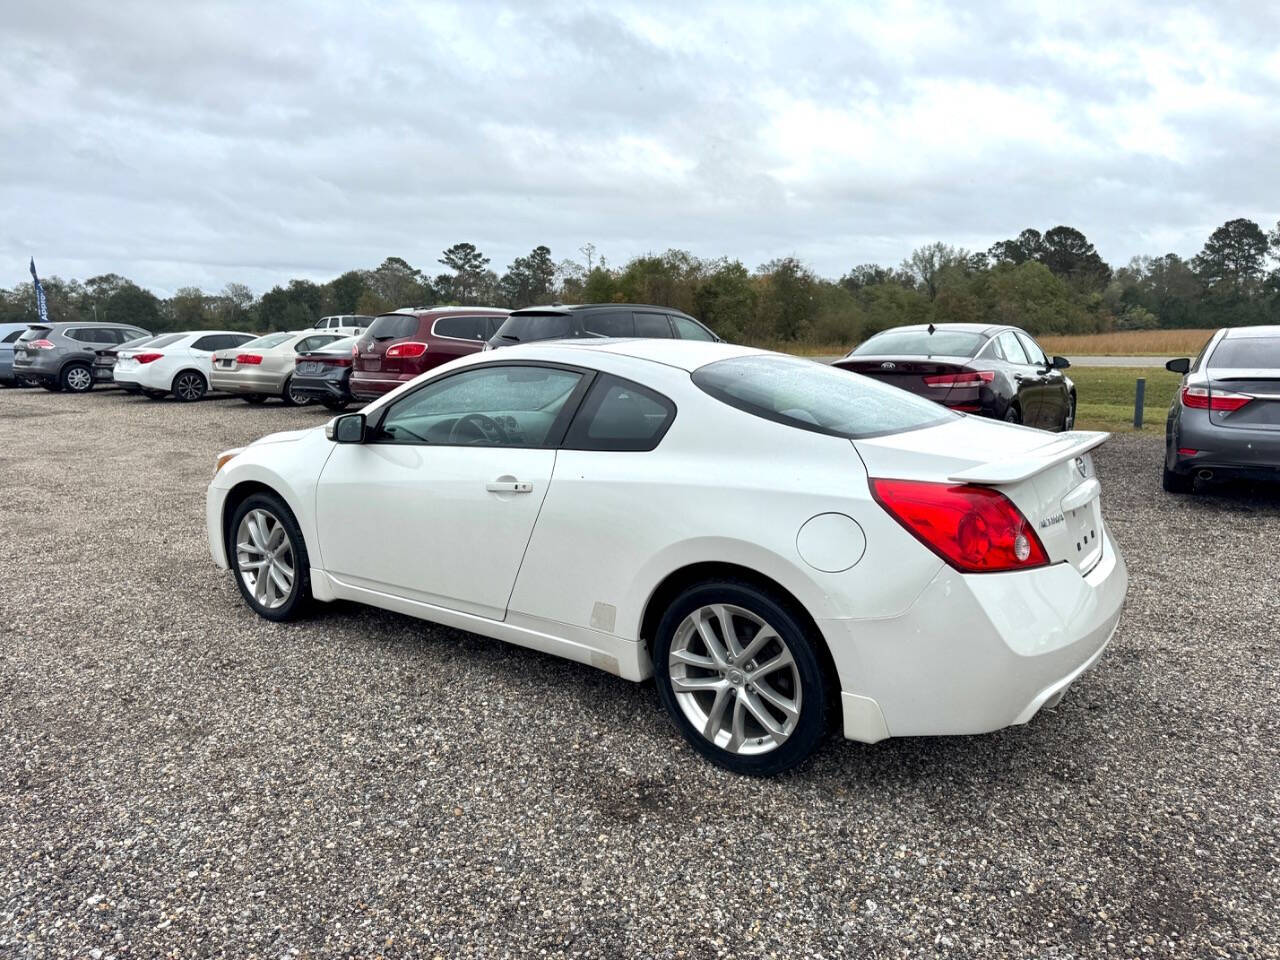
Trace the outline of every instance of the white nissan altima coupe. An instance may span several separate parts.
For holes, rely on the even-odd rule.
[[[1102,653],[1119,621],[1127,587],[1126,568],[1104,525],[1090,451],[1107,439],[1103,432],[1048,433],[959,414],[885,384],[809,361],[718,343],[664,340],[594,340],[517,346],[458,359],[321,428],[275,434],[221,456],[207,498],[208,537],[216,564],[231,569],[246,603],[263,617],[281,621],[298,615],[310,601],[354,600],[546,651],[638,681],[654,675],[660,697],[678,729],[703,755],[735,771],[769,775],[798,764],[816,748],[831,721],[849,738],[870,743],[890,736],[980,733],[1027,721],[1062,694]]]

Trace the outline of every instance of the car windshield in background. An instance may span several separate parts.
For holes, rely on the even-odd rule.
[[[805,430],[856,439],[908,431],[945,422],[959,416],[932,402],[880,382],[811,361],[773,356],[747,356],[718,361],[699,368],[692,375],[693,382],[712,397],[748,413]]]
[[[239,349],[268,349],[280,345],[295,335],[293,333],[286,332],[280,333],[268,334],[240,345]]]
[[[945,356],[972,357],[986,339],[983,335],[969,332],[938,330],[931,334],[924,329],[887,331],[873,336],[852,351],[852,355],[911,356]]]
[[[1208,366],[1214,368],[1258,369],[1280,369],[1280,338],[1274,337],[1227,338],[1220,341],[1210,358]]]
[[[419,321],[417,315],[405,314],[387,314],[378,316],[368,328],[367,334],[376,340],[398,339],[412,336],[417,332]]]
[[[571,329],[570,318],[563,314],[527,314],[519,316],[510,316],[498,329],[495,336],[499,339],[507,342],[537,341],[570,337]]]

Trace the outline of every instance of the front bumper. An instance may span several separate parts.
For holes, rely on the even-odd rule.
[[[819,625],[827,639],[841,682],[845,737],[870,743],[889,736],[980,734],[1029,721],[1045,704],[1056,699],[1099,658],[1119,623],[1127,588],[1127,571],[1115,544],[1105,532],[1101,559],[1086,576],[1065,562],[1026,572],[966,575],[944,565],[904,614],[881,620],[823,620]]]

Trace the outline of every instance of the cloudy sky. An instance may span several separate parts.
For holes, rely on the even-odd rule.
[[[188,284],[215,291],[231,280],[259,291],[295,275],[320,280],[397,255],[434,274],[439,250],[461,239],[476,243],[500,268],[542,242],[561,260],[590,242],[612,262],[671,247],[758,263],[793,253],[831,277],[860,262],[897,263],[915,246],[935,240],[981,249],[1028,226],[1074,225],[1113,263],[1140,253],[1195,253],[1214,226],[1239,215],[1273,226],[1280,211],[1280,4],[1224,2],[1198,5],[1046,3],[761,5],[645,2],[636,4],[218,3],[50,0],[7,5],[0,47],[0,287],[21,282],[32,254],[42,273],[81,278],[113,270],[163,293]]]

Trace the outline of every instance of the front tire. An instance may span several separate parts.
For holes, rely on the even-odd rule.
[[[74,393],[87,393],[93,388],[93,376],[91,368],[87,365],[80,363],[72,363],[63,369],[59,379],[60,387],[64,390]]]
[[[831,700],[829,679],[819,657],[818,640],[789,603],[751,584],[735,581],[715,581],[694,585],[678,597],[662,617],[655,638],[653,656],[658,693],[670,717],[685,739],[708,760],[737,773],[768,777],[799,765],[815,751],[826,731]]]
[[[1076,396],[1072,394],[1069,401],[1069,408],[1061,430],[1065,432],[1073,430],[1075,425],[1077,406]]]
[[[208,385],[203,375],[195,371],[187,370],[179,373],[174,379],[172,386],[172,391],[176,399],[182,402],[192,402],[197,401],[204,397],[208,389]]]
[[[273,493],[253,494],[239,505],[232,516],[227,547],[228,558],[244,601],[260,616],[276,622],[295,619],[303,614],[311,602],[308,553],[299,526],[289,508]]]
[[[1015,424],[1022,424],[1022,419],[1020,410],[1016,404],[1011,404],[1008,408],[1003,418],[1004,422]]]

